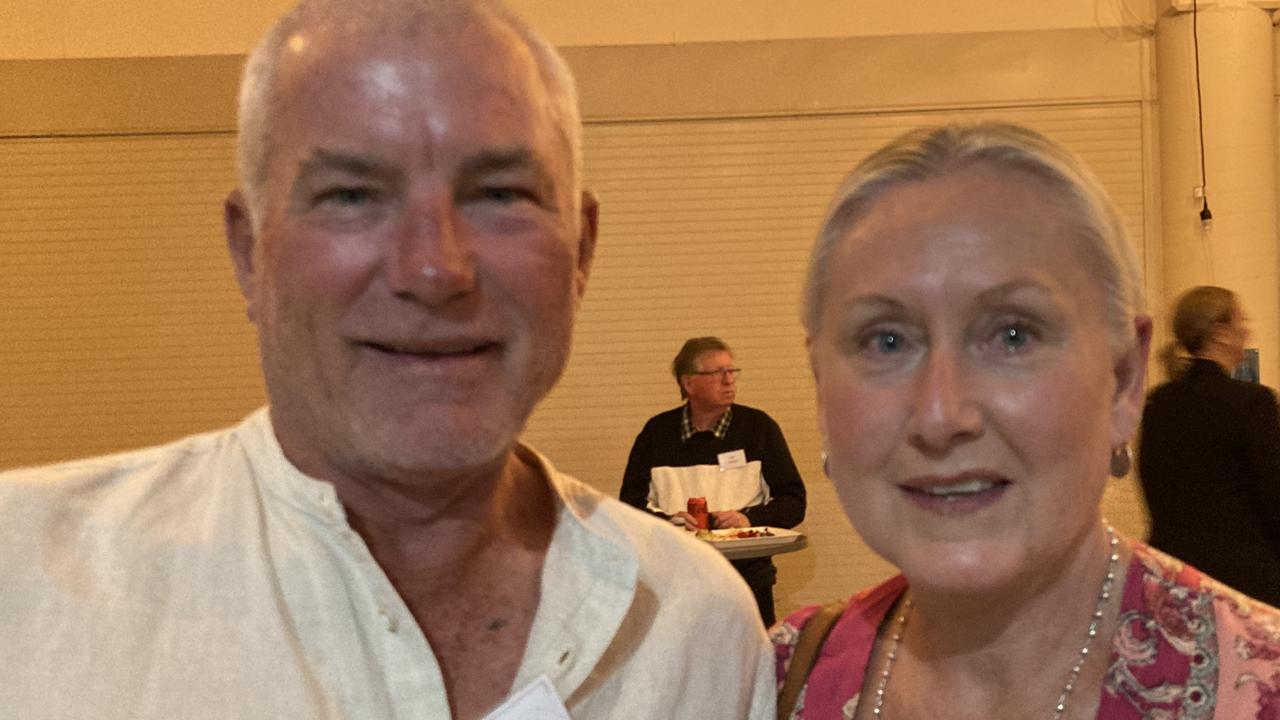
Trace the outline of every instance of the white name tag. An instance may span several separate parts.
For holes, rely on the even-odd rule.
[[[719,466],[721,471],[746,467],[747,463],[745,451],[741,449],[723,453],[717,455]]]
[[[561,701],[549,679],[544,674],[521,690],[513,694],[500,706],[485,716],[484,720],[571,720],[566,708]]]

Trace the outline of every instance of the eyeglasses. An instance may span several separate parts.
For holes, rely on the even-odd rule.
[[[742,368],[722,368],[722,369],[703,371],[695,371],[688,373],[692,375],[707,376],[716,375],[722,380],[729,378],[736,379],[742,372]]]

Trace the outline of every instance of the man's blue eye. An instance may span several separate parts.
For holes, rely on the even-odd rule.
[[[339,205],[358,205],[369,201],[372,197],[372,192],[365,188],[336,188],[325,193],[322,197],[323,200],[335,203]]]
[[[483,188],[480,195],[483,200],[500,204],[510,204],[533,197],[530,192],[520,187],[512,186],[493,186]]]

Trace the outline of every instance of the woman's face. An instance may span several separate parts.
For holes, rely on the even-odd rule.
[[[1228,320],[1221,324],[1221,328],[1217,337],[1228,355],[1231,367],[1234,368],[1244,361],[1245,353],[1245,348],[1250,337],[1247,318],[1239,306],[1235,305],[1232,309]]]
[[[1030,174],[978,164],[950,170],[931,180],[901,185],[886,191],[845,235],[833,255],[822,323],[809,345],[817,383],[820,420],[828,441],[830,473],[848,516],[870,546],[905,572],[913,586],[965,592],[1001,587],[1066,556],[1098,525],[1111,448],[1127,440],[1140,417],[1150,320],[1139,318],[1127,350],[1117,353],[1103,317],[1103,291],[1066,209],[1043,182]]]

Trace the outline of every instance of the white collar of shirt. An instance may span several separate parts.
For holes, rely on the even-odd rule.
[[[608,519],[593,517],[596,505],[605,497],[560,474],[545,457],[527,445],[518,444],[514,451],[546,477],[559,505],[556,526],[544,563],[539,604],[521,664],[511,691],[518,691],[545,674],[566,701],[581,687],[612,641],[630,607],[636,591],[639,563],[634,550]],[[278,499],[344,530],[349,528],[344,510],[332,484],[306,476],[286,458],[275,437],[267,409],[263,408],[248,418],[237,431],[253,457],[264,459],[270,467],[260,468],[268,492]]]

